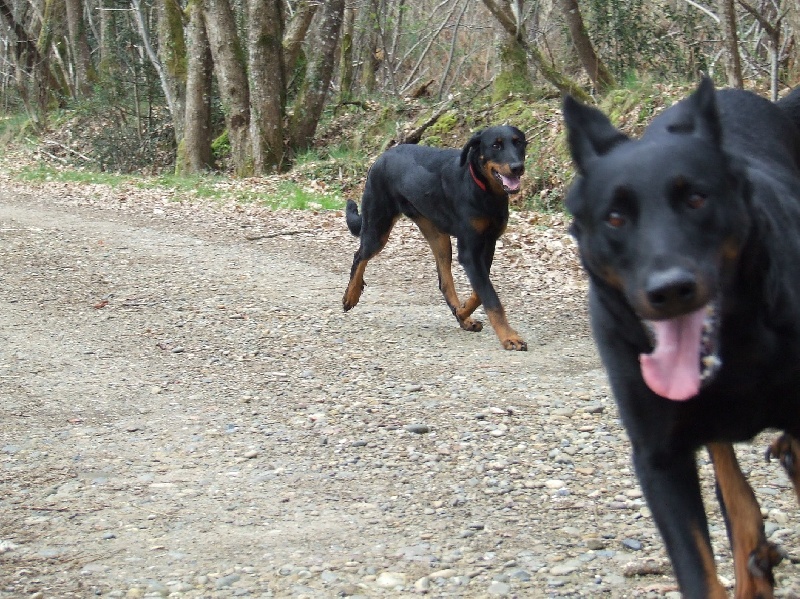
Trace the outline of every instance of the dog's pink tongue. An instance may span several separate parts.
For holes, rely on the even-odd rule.
[[[673,400],[686,400],[696,395],[699,391],[701,379],[700,368],[700,346],[705,315],[705,307],[696,312],[664,321],[649,321],[655,333],[655,348],[651,354],[640,354],[640,363],[642,375],[649,388],[658,395]]]
[[[520,179],[517,177],[507,177],[501,174],[500,176],[504,187],[510,191],[517,191],[520,187]]]

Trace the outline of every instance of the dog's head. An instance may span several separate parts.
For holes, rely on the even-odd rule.
[[[747,199],[749,187],[742,168],[723,150],[721,127],[712,82],[705,78],[690,97],[672,107],[653,121],[640,140],[632,140],[612,126],[608,118],[599,111],[566,97],[563,108],[569,145],[577,173],[565,203],[574,218],[572,232],[578,242],[582,261],[595,282],[618,290],[642,322],[652,342],[652,352],[640,355],[641,373],[647,385],[658,395],[677,400],[692,398],[719,367],[717,340],[721,294],[737,263],[750,227]]]
[[[524,133],[516,127],[506,125],[490,127],[475,133],[462,149],[460,161],[462,166],[468,163],[473,170],[473,176],[478,176],[482,178],[490,192],[496,195],[516,194],[520,189],[520,178],[524,171],[525,150],[527,143]]]

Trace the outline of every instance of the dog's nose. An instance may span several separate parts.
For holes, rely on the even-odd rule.
[[[516,162],[518,163],[513,163],[509,165],[512,175],[517,177],[521,176],[524,172],[524,163],[520,162]]]
[[[692,273],[685,269],[676,267],[656,272],[648,277],[645,291],[648,302],[653,309],[665,315],[677,315],[693,307],[698,291],[698,286],[696,278]]]

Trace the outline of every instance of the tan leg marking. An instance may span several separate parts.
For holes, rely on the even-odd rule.
[[[738,463],[732,444],[719,442],[707,445],[714,467],[716,478],[729,520],[736,584],[735,599],[769,599],[773,597],[774,581],[772,575],[772,567],[780,561],[780,555],[776,547],[766,541],[760,508],[755,496]],[[713,576],[716,581],[715,570]]]
[[[507,320],[504,309],[501,307],[494,309],[486,309],[487,316],[501,343],[505,349],[527,351],[527,344],[510,326]]]
[[[413,219],[428,242],[435,257],[440,289],[448,306],[456,317],[462,329],[469,331],[482,331],[482,323],[472,320],[469,316],[472,311],[463,316],[452,273],[452,243],[449,235],[440,231],[431,221],[423,217]]]

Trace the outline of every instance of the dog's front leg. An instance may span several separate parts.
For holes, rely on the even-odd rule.
[[[464,306],[474,310],[481,302],[491,324],[504,348],[510,350],[527,350],[527,344],[509,324],[506,317],[505,311],[495,290],[490,280],[489,275],[494,253],[494,241],[488,242],[481,238],[474,238],[464,239],[458,238],[458,257],[474,290],[473,297],[477,294],[478,303],[474,303]]]
[[[727,593],[717,577],[695,462],[694,452],[656,452],[641,444],[634,441],[633,459],[638,478],[656,523],[665,542],[684,599],[722,599],[727,597]]]
[[[723,513],[733,553],[736,584],[735,599],[748,599],[752,598],[769,599],[773,597],[774,580],[771,569],[780,562],[782,557],[776,546],[766,541],[760,509],[755,496],[738,463],[733,446],[729,443],[708,443],[707,448],[714,466],[717,488],[717,494]]]

